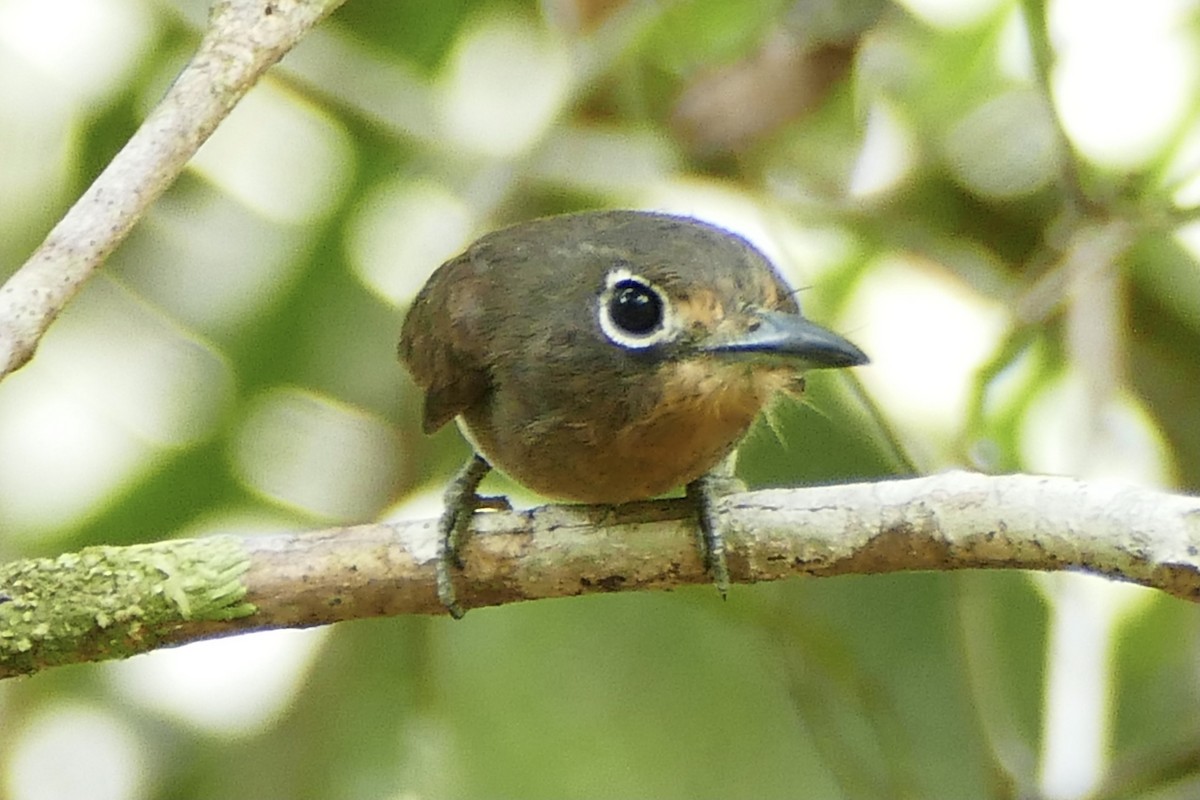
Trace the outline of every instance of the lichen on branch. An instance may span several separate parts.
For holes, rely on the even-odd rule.
[[[1031,475],[992,476],[955,472],[914,479],[731,494],[720,502],[733,583],[752,583],[792,577],[967,569],[1080,570],[1141,584],[1189,601],[1200,600],[1200,499],[1117,483]],[[0,566],[0,679],[59,664],[124,657],[157,647],[269,628],[298,628],[385,615],[445,613],[435,590],[436,520],[364,524],[298,533],[166,541],[157,544],[93,548],[52,559],[33,559]],[[662,589],[710,582],[697,548],[695,508],[683,498],[617,506],[548,506],[529,510],[477,514],[462,549],[464,568],[453,577],[464,609],[594,593]]]
[[[230,536],[120,547],[98,546],[52,558],[28,559],[0,565],[0,666],[5,672],[26,673],[63,663],[124,657],[155,648],[182,624],[200,621],[226,621],[254,614],[256,607],[244,601],[247,589],[243,579],[251,564],[250,557],[240,540]]]

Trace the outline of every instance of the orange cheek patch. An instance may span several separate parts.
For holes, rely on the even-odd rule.
[[[761,294],[764,299],[764,307],[771,309],[779,309],[789,295],[782,294],[780,284],[773,276],[764,274],[759,274],[755,276],[755,281]]]
[[[734,362],[725,362],[713,357],[698,357],[692,359],[664,364],[658,370],[658,382],[661,388],[661,405],[674,405],[680,403],[704,402],[718,405],[737,404],[743,395],[750,401],[754,393],[752,372],[747,365]]]
[[[716,329],[726,318],[726,310],[717,293],[707,289],[693,290],[686,298],[678,298],[675,302],[675,309],[684,326],[691,329],[698,328],[711,331]]]
[[[771,370],[751,369],[746,365],[706,357],[662,366],[656,376],[659,387],[659,401],[652,412],[624,430],[616,432],[609,452],[627,472],[635,464],[647,487],[658,493],[692,480],[710,469],[737,444],[758,414],[794,373]]]
[[[635,474],[640,485],[637,491],[643,497],[663,492],[693,480],[713,467],[741,438],[764,404],[754,377],[742,367],[706,359],[664,365],[655,376],[659,387],[658,401],[651,412],[615,433],[601,460],[610,461],[616,474],[628,481]]]
[[[702,357],[661,366],[657,377],[660,389],[657,415],[671,414],[688,415],[713,421],[723,420],[732,426],[747,425],[784,383],[783,376],[773,371],[756,370],[746,363],[725,362],[718,359]]]

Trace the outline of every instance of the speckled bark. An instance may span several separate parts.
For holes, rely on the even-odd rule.
[[[746,583],[803,575],[821,576],[970,568],[1079,569],[1140,583],[1189,600],[1200,598],[1200,499],[1112,484],[1023,475],[991,477],[967,473],[951,473],[919,479],[737,494],[727,497],[722,508],[732,581]],[[94,548],[83,553],[0,566],[0,640],[17,646],[0,646],[0,677],[31,672],[52,664],[121,657],[160,646],[255,629],[320,625],[354,618],[411,613],[444,613],[435,593],[435,520],[238,539],[226,537],[123,548]],[[463,608],[608,591],[659,589],[707,582],[696,547],[692,508],[684,501],[672,500],[617,507],[550,506],[529,511],[480,514],[463,551],[466,568],[456,581]],[[119,576],[132,559],[143,577],[105,578],[106,569]]]
[[[226,621],[253,614],[255,607],[242,601],[247,589],[242,579],[251,563],[243,542],[229,536],[124,547],[95,547],[53,558],[32,559],[0,565],[0,676],[35,672],[46,667],[79,661],[124,658],[173,640],[174,633],[186,623],[200,621]]]

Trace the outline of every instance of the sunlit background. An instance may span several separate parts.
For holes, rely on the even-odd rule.
[[[581,208],[634,207],[692,214],[740,232],[766,251],[798,288],[808,316],[849,335],[874,361],[858,372],[876,416],[840,374],[813,375],[809,403],[782,406],[748,437],[739,467],[756,486],[887,478],[914,468],[1062,473],[1194,492],[1200,480],[1200,227],[1200,8],[1191,1],[831,0],[511,0],[350,0],[245,98],[174,186],[50,331],[32,364],[0,383],[0,560],[221,531],[250,534],[437,513],[441,487],[469,451],[454,430],[421,436],[419,395],[393,356],[403,311],[433,269],[489,228]],[[14,800],[184,798],[1191,798],[1200,793],[1200,644],[1192,605],[1086,576],[991,572],[802,580],[735,589],[723,604],[712,589],[581,598],[474,611],[464,619],[388,619],[241,637],[0,683],[0,797]],[[207,9],[196,0],[0,0],[0,277],[14,271],[153,106],[195,46]],[[494,487],[527,504],[538,500],[498,478]]]

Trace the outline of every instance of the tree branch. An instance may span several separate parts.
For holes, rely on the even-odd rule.
[[[208,26],[197,52],[145,122],[52,231],[34,254],[0,289],[0,380],[31,359],[44,332],[84,283],[122,241],[150,205],[179,176],[187,162],[261,75],[299,41],[317,23],[345,0],[214,0]]]
[[[426,520],[247,538],[218,537],[123,547],[97,547],[51,559],[31,559],[0,566],[0,677],[31,673],[59,664],[124,657],[158,647],[252,630],[311,626],[371,616],[443,612],[435,597],[435,520]],[[734,494],[723,501],[731,578],[740,584],[803,575],[821,576],[971,568],[1080,569],[1139,583],[1191,601],[1200,598],[1200,499],[1116,484],[1024,475],[992,477],[959,471],[920,479]],[[549,506],[528,511],[479,514],[464,550],[465,570],[459,578],[459,600],[466,608],[599,592],[667,588],[708,582],[697,553],[692,509],[680,499],[613,507]]]

